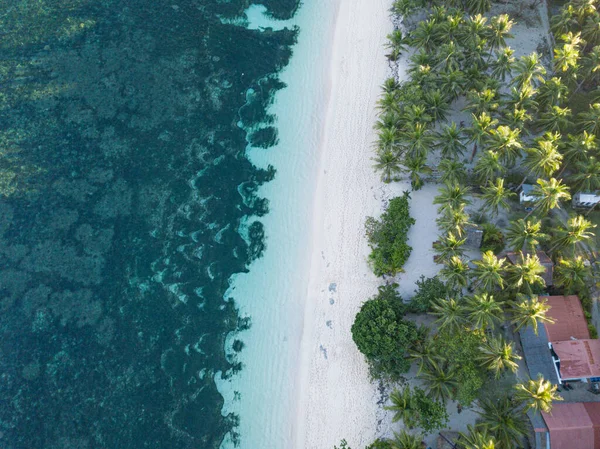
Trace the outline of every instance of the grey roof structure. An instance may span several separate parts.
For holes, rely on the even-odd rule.
[[[529,410],[527,413],[534,431],[534,442],[533,449],[547,449],[547,441],[549,438],[549,432],[546,424],[540,412],[536,411]]]
[[[554,365],[548,344],[548,338],[545,327],[542,323],[538,328],[538,335],[536,336],[531,326],[528,326],[520,331],[521,344],[523,348],[526,364],[531,378],[536,379],[541,373],[545,379],[551,381],[554,385],[558,384],[558,377],[555,370]]]

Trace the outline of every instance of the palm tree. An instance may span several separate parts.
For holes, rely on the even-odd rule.
[[[553,385],[550,381],[544,379],[541,373],[536,380],[530,379],[525,383],[520,383],[515,386],[516,389],[515,398],[516,399],[525,405],[525,410],[543,411],[549,413],[552,408],[552,402],[563,400],[563,398],[556,393],[557,385]]]
[[[460,433],[458,441],[459,447],[465,449],[499,449],[499,446],[497,446],[495,438],[485,429],[476,430],[470,423],[467,427],[468,433]]]
[[[411,186],[413,190],[417,191],[424,185],[424,181],[422,175],[426,175],[431,173],[431,169],[426,164],[426,156],[415,156],[413,157],[406,157],[404,164],[409,175],[411,182]]]
[[[375,169],[382,172],[382,181],[386,183],[390,182],[394,179],[397,174],[401,173],[400,160],[398,156],[389,150],[379,154],[375,157],[376,164],[373,165]]]
[[[527,134],[528,130],[525,128],[525,124],[531,121],[532,117],[527,111],[527,109],[515,106],[511,108],[509,107],[505,108],[501,120],[501,124],[515,128],[524,129]]]
[[[587,19],[582,29],[582,36],[588,45],[592,46],[596,45],[600,43],[600,14],[591,14]]]
[[[472,90],[467,93],[467,104],[464,110],[469,110],[478,115],[484,113],[492,113],[498,110],[500,106],[500,97],[497,89],[488,87],[482,90]]]
[[[481,329],[483,330],[494,327],[502,322],[503,315],[502,302],[497,300],[493,296],[486,293],[481,293],[466,298],[466,305],[465,309],[467,313],[467,320],[473,325],[475,329]]]
[[[587,112],[583,112],[578,115],[579,118],[578,123],[583,131],[586,131],[597,136],[600,135],[600,103],[592,104]]]
[[[578,85],[578,89],[585,82],[597,84],[600,79],[600,46],[598,45],[593,47],[593,49],[583,57],[583,79]]]
[[[470,137],[469,141],[474,144],[474,151],[477,146],[481,146],[484,141],[488,139],[491,129],[498,124],[498,120],[494,119],[489,115],[485,111],[479,115],[472,114],[472,125],[467,131]]]
[[[379,130],[378,135],[377,147],[380,152],[385,152],[387,151],[396,152],[398,148],[398,130],[394,127],[387,127]]]
[[[477,287],[481,288],[485,291],[490,292],[498,288],[503,289],[504,285],[504,269],[505,259],[499,259],[490,249],[482,254],[482,259],[473,261],[475,267],[473,270],[473,275],[477,280]]]
[[[436,148],[441,149],[441,156],[444,158],[456,159],[464,153],[464,145],[461,139],[461,130],[457,126],[455,122],[451,122],[450,125],[443,126],[441,132],[436,135],[437,141]]]
[[[426,107],[421,104],[410,104],[405,107],[403,117],[405,124],[404,128],[408,131],[413,131],[416,124],[422,125],[420,127],[425,127],[427,123],[431,122],[432,118],[427,112]],[[409,139],[410,139],[410,136],[402,136]],[[422,131],[418,129],[417,131]]]
[[[534,211],[539,209],[543,214],[547,214],[551,210],[555,208],[560,208],[561,201],[566,201],[571,199],[568,186],[564,185],[561,181],[551,177],[550,180],[538,179],[536,184],[531,195],[537,198],[535,208],[529,212],[528,216]]]
[[[559,137],[555,134],[547,133],[542,137],[537,139],[536,146],[528,150],[523,164],[528,171],[521,184],[522,185],[526,178],[530,175],[537,177],[549,177],[557,171],[560,167],[562,162],[563,156],[558,150],[557,141]]]
[[[465,317],[465,308],[454,298],[440,298],[432,303],[432,309],[431,314],[437,317],[436,323],[438,323],[440,331],[447,330],[450,332],[456,332],[463,329],[467,323]]]
[[[466,6],[467,10],[470,14],[484,14],[488,12],[491,8],[491,0],[467,0]]]
[[[551,252],[559,248],[574,247],[582,242],[587,241],[595,237],[594,233],[589,231],[597,226],[580,215],[575,217],[571,217],[567,222],[566,226],[559,228],[557,232],[558,237],[555,241],[555,245],[551,248]]]
[[[536,100],[537,90],[531,85],[525,85],[519,88],[511,87],[509,97],[506,101],[507,104],[522,109],[537,111],[539,106]]]
[[[503,81],[504,81],[507,75],[511,76],[515,63],[514,50],[508,47],[504,47],[495,53],[495,57],[490,66],[492,69],[492,76]]]
[[[465,78],[463,72],[459,70],[453,70],[441,74],[441,87],[443,91],[447,93],[451,100],[455,100],[464,92],[465,86]]]
[[[497,401],[487,399],[481,400],[479,404],[481,409],[478,413],[482,422],[475,427],[480,431],[485,430],[494,436],[497,442],[498,447],[503,448],[510,448],[519,447],[523,438],[527,433],[527,418],[521,410],[519,405],[515,403],[507,396],[506,396]]]
[[[439,195],[435,197],[433,204],[439,204],[440,206],[438,210],[441,212],[448,209],[455,209],[461,206],[470,204],[466,197],[470,192],[470,188],[457,183],[446,184],[439,189]]]
[[[452,398],[454,389],[457,387],[456,375],[455,370],[451,368],[448,364],[443,364],[435,362],[425,365],[419,377],[422,379],[428,390],[428,393],[431,398],[445,403],[447,399]]]
[[[421,48],[428,52],[432,52],[437,42],[437,38],[440,32],[442,31],[438,23],[435,20],[429,19],[428,20],[420,21],[415,29],[410,35],[412,47]]]
[[[567,85],[565,85],[560,77],[553,77],[546,80],[539,86],[536,100],[538,103],[540,110],[544,111],[553,105],[560,106],[567,98],[569,90]]]
[[[392,405],[383,407],[387,410],[395,412],[392,421],[393,423],[402,420],[408,428],[413,429],[418,423],[416,406],[414,403],[413,395],[411,393],[410,387],[406,386],[401,390],[394,390],[390,395],[390,400]]]
[[[514,37],[509,33],[514,23],[507,14],[502,14],[492,18],[488,29],[487,40],[491,50],[497,48],[506,46],[506,39]]]
[[[441,216],[436,219],[436,222],[441,230],[447,232],[454,232],[457,236],[462,237],[465,233],[465,228],[471,224],[469,216],[465,211],[465,204],[461,204],[454,208],[444,208]]]
[[[551,22],[551,29],[554,34],[558,36],[572,29],[578,25],[577,21],[575,17],[575,10],[574,6],[569,4],[565,7],[561,9],[559,14],[553,16]]]
[[[440,271],[440,275],[446,280],[447,284],[450,288],[463,288],[467,286],[468,282],[468,272],[469,268],[467,262],[457,256],[452,256],[446,263],[444,267]]]
[[[492,215],[497,216],[500,208],[505,209],[509,208],[508,200],[516,195],[515,193],[504,187],[504,178],[496,178],[495,183],[488,182],[487,186],[482,188],[482,198],[484,201],[483,209],[490,212]]]
[[[442,159],[438,165],[438,170],[441,172],[440,181],[446,184],[459,184],[463,183],[466,179],[467,175],[463,163],[457,160],[453,159]]]
[[[510,247],[515,251],[534,251],[540,243],[542,241],[546,240],[548,236],[542,232],[542,222],[535,219],[520,219],[511,222],[507,231],[507,237]]]
[[[513,302],[511,311],[512,317],[511,322],[516,325],[516,329],[517,331],[524,327],[531,326],[537,336],[538,333],[538,322],[554,323],[554,320],[547,316],[547,311],[551,308],[547,304],[545,299],[540,299],[540,297],[525,297],[522,295],[517,295],[520,300]]]
[[[576,163],[574,173],[569,177],[569,181],[573,184],[574,189],[581,191],[593,192],[600,189],[600,161],[594,156],[590,156],[587,160]]]
[[[399,433],[394,433],[395,438],[391,443],[390,449],[423,449],[421,444],[423,436],[421,435],[414,435],[410,434],[404,430]]]
[[[412,349],[409,354],[412,361],[416,361],[419,366],[417,374],[420,374],[425,364],[432,363],[439,361],[440,356],[431,338],[422,338],[424,339],[419,339]]]
[[[489,150],[499,153],[502,160],[507,166],[513,166],[520,154],[522,147],[519,137],[520,131],[519,129],[512,129],[507,126],[501,125],[495,129],[491,129],[485,141]]]
[[[535,82],[543,82],[546,71],[542,63],[539,55],[535,52],[531,54],[522,56],[515,64],[514,70],[516,74],[511,83],[514,84],[519,88],[532,85]]]
[[[487,150],[479,157],[474,168],[474,173],[481,182],[488,182],[491,180],[504,173],[506,169],[500,161],[500,157],[499,153],[489,150]]]
[[[383,114],[394,112],[397,112],[399,104],[398,94],[396,90],[390,91],[384,90],[383,94],[377,101],[377,107],[381,112]]]
[[[591,134],[584,130],[582,133],[575,135],[568,135],[568,141],[563,151],[564,159],[570,164],[587,161],[591,154],[589,154],[597,150],[596,134]]]
[[[451,232],[449,233],[442,237],[441,237],[439,242],[434,243],[434,248],[439,255],[440,262],[444,262],[455,256],[462,256],[464,252],[463,247],[467,239],[462,239],[456,236]]]
[[[541,263],[537,255],[535,254],[526,254],[524,257],[521,252],[520,260],[516,263],[510,266],[507,273],[507,282],[510,287],[516,289],[523,289],[528,292],[531,292],[531,286],[536,284],[542,286],[546,284],[542,276],[545,272],[545,268]]]
[[[411,157],[426,157],[434,142],[434,138],[430,129],[422,122],[418,122],[407,126],[408,130],[400,134],[408,155]]]
[[[387,55],[390,60],[395,61],[399,57],[402,52],[406,50],[406,46],[408,43],[407,37],[403,35],[402,31],[398,29],[393,31],[392,33],[387,36],[388,41],[385,46],[392,52],[388,55]]]
[[[555,73],[562,73],[572,76],[579,66],[579,60],[581,55],[578,46],[570,43],[564,43],[561,45],[557,45],[554,49],[554,57],[553,64]]]
[[[578,291],[584,288],[587,278],[591,275],[591,270],[589,266],[587,266],[585,260],[580,256],[573,259],[561,259],[555,267],[555,273],[554,282],[556,286],[565,288],[564,289],[568,292]]]
[[[522,358],[514,352],[514,342],[508,342],[502,337],[491,337],[480,348],[481,352],[479,358],[484,366],[493,371],[496,378],[498,379],[505,370],[509,370],[515,373],[518,369],[518,365],[517,361]]]
[[[446,96],[438,89],[425,92],[424,100],[427,110],[428,114],[432,117],[433,121],[444,121],[448,112],[449,108],[448,102]]]
[[[571,109],[567,107],[563,108],[554,104],[547,112],[542,113],[540,118],[537,123],[539,128],[543,131],[564,132],[572,126],[573,124],[571,120]]]

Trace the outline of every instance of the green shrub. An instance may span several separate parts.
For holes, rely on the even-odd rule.
[[[403,196],[392,199],[389,204],[388,208],[382,215],[381,219],[377,220],[369,216],[366,221],[366,233],[372,253],[368,256],[374,272],[377,276],[390,275],[402,272],[402,268],[410,255],[412,248],[406,243],[408,231],[415,221],[409,214],[409,202],[410,196],[408,192],[404,192]]]
[[[482,253],[483,252],[490,250],[495,254],[499,253],[503,250],[505,245],[504,240],[504,235],[500,229],[494,225],[489,223],[485,223],[481,225],[483,232],[481,248]]]
[[[411,322],[403,320],[405,308],[400,297],[395,291],[394,286],[384,286],[379,288],[379,295],[365,302],[356,316],[351,329],[353,339],[358,348],[365,356],[370,367],[371,373],[374,377],[382,377],[396,380],[411,367],[407,357],[407,352],[412,346],[418,337],[416,325]]]
[[[417,282],[417,289],[408,306],[409,311],[416,313],[425,313],[430,311],[432,301],[447,297],[448,289],[444,283],[436,276],[427,279],[422,275]]]
[[[598,332],[596,328],[592,323],[588,323],[588,328],[590,335],[592,339],[597,339],[598,337]]]

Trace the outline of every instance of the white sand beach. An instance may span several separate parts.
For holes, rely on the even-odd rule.
[[[398,183],[384,185],[372,168],[373,144],[375,137],[372,126],[376,118],[376,102],[380,92],[380,86],[389,73],[384,46],[386,36],[393,28],[389,15],[391,0],[342,1],[338,13],[331,64],[331,93],[323,136],[319,178],[313,212],[312,253],[310,277],[307,294],[299,378],[297,422],[295,447],[304,449],[331,448],[344,437],[352,447],[361,448],[371,443],[377,436],[388,433],[391,416],[383,410],[377,383],[371,383],[366,363],[352,340],[350,329],[356,314],[363,302],[375,293],[382,281],[373,274],[367,263],[369,250],[364,233],[365,216],[380,214],[387,200],[410,188],[408,184]],[[431,245],[436,236],[435,209],[431,203],[437,187],[431,185],[413,194],[412,214],[418,222],[411,231],[409,243],[413,246],[413,253],[400,280],[402,295],[414,291],[414,283],[421,274],[432,275],[437,269],[432,263]]]

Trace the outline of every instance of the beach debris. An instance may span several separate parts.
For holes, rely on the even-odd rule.
[[[328,359],[327,353],[327,349],[322,345],[320,345],[320,350],[326,360]]]
[[[332,320],[328,320],[327,322],[326,320],[326,326],[332,329]]]
[[[329,286],[329,291],[332,292],[336,292],[337,286],[337,284],[335,283],[330,283]]]
[[[330,297],[329,302],[332,306],[335,302],[336,301],[332,298],[331,299]]]

